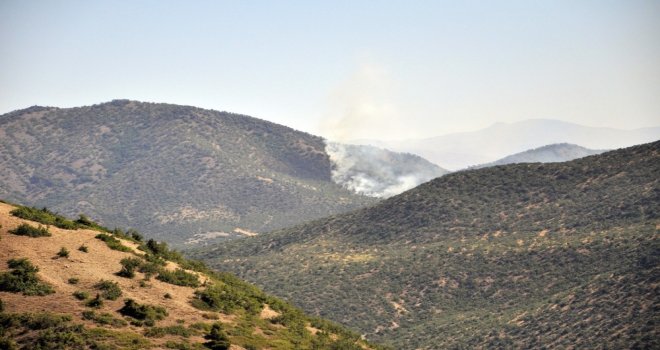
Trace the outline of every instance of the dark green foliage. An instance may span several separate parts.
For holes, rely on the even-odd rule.
[[[22,218],[28,220],[35,221],[47,225],[52,225],[60,228],[67,229],[75,229],[78,227],[73,221],[69,220],[64,217],[54,213],[44,207],[43,209],[39,209],[32,207],[19,206],[19,207],[11,211],[11,214],[17,217]]]
[[[137,242],[142,242],[144,238],[144,237],[142,234],[137,231],[133,229],[129,229],[127,232],[127,236],[128,235],[134,240]]]
[[[61,258],[68,258],[69,256],[69,252],[67,248],[63,247],[60,247],[62,248],[58,251],[57,256]]]
[[[660,141],[564,163],[507,165],[446,175],[366,209],[311,222],[297,227],[225,244],[209,246],[193,257],[205,259],[212,267],[229,269],[308,310],[350,326],[374,340],[388,342],[399,348],[657,348],[660,335],[656,313],[660,300],[655,286],[660,269],[657,223],[660,218],[660,190],[657,176],[660,172]]]
[[[124,246],[121,242],[121,241],[108,234],[102,233],[97,235],[94,237],[105,242],[109,248],[120,251],[125,252],[131,252],[132,250],[128,247]]]
[[[262,308],[262,304],[259,298],[254,296],[248,291],[228,285],[224,283],[218,283],[207,287],[203,290],[199,290],[195,292],[195,298],[192,305],[204,310],[220,311],[224,313],[231,313],[235,310],[239,309],[243,309],[253,314],[257,314]]]
[[[9,272],[4,272],[0,274],[0,290],[10,292],[17,293],[21,292],[25,295],[32,296],[41,296],[51,294],[55,292],[51,286],[42,282],[35,274],[40,270],[35,266],[26,258],[8,260]]]
[[[88,247],[86,245],[82,245],[77,249],[80,251],[86,253],[88,253]]]
[[[140,304],[131,299],[126,299],[123,307],[119,311],[122,315],[127,316],[143,321],[150,321],[152,325],[154,321],[155,321],[164,319],[168,314],[165,308],[158,306],[148,305],[144,304]]]
[[[4,312],[4,303],[2,299],[0,299],[0,313],[3,312]]]
[[[93,286],[97,289],[101,290],[101,296],[106,299],[111,300],[115,300],[119,298],[122,294],[121,290],[118,283],[106,280],[102,280]]]
[[[93,308],[98,308],[102,307],[104,303],[103,300],[103,299],[99,293],[97,293],[95,297],[96,298],[91,299],[85,303],[85,306]]]
[[[47,228],[41,226],[35,227],[26,223],[20,225],[15,229],[7,231],[12,234],[24,236],[35,237],[47,237],[52,235]]]
[[[164,298],[167,299],[172,299],[172,297],[170,293],[166,293],[165,295],[164,293]]]
[[[68,283],[74,285],[79,283],[79,278],[73,277],[72,277],[67,280]]]
[[[143,261],[137,258],[123,258],[120,262],[122,266],[121,270],[116,274],[119,276],[129,278],[133,278],[135,275],[135,270],[142,265]]]
[[[204,337],[208,340],[204,345],[208,348],[212,350],[228,350],[231,344],[227,335],[223,329],[222,324],[218,323],[214,323],[212,327],[210,333]]]
[[[76,299],[81,300],[87,300],[85,299],[89,298],[89,293],[85,291],[77,291],[73,293],[73,295]]]
[[[168,283],[180,286],[187,286],[195,288],[200,285],[197,275],[187,272],[181,269],[177,269],[173,271],[162,269],[156,279]]]

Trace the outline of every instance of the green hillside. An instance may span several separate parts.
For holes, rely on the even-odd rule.
[[[659,266],[660,141],[563,163],[506,165],[449,174],[365,209],[331,217],[258,237],[243,239],[198,250],[191,255],[208,261],[212,266],[226,268],[309,311],[360,330],[369,339],[387,342],[398,348],[659,348],[660,294],[658,290]]]
[[[84,213],[106,224],[110,223],[125,227],[130,226],[175,244],[206,242],[281,228],[374,203],[374,199],[357,195],[332,182],[332,167],[322,138],[248,116],[184,106],[116,100],[108,103],[76,108],[33,107],[0,116],[0,197],[30,205],[46,206],[51,210],[72,216]]]

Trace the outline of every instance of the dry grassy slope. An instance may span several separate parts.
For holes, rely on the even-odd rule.
[[[121,267],[119,260],[134,255],[109,249],[104,242],[94,238],[98,231],[80,229],[73,231],[50,226],[51,237],[34,238],[9,234],[8,231],[25,222],[39,224],[14,217],[9,213],[15,207],[0,202],[1,245],[0,254],[0,270],[7,270],[5,262],[10,259],[26,257],[41,270],[37,273],[41,279],[54,287],[57,293],[45,296],[25,296],[16,293],[0,292],[0,298],[6,303],[6,312],[33,312],[46,311],[73,315],[74,319],[93,328],[94,322],[82,320],[82,311],[89,310],[81,302],[72,297],[72,293],[78,290],[94,290],[93,285],[102,279],[118,282],[123,292],[122,297],[116,300],[106,300],[99,312],[112,312],[117,318],[122,316],[115,312],[123,306],[123,299],[130,298],[138,302],[166,307],[170,316],[159,322],[159,326],[175,325],[177,319],[185,320],[186,324],[209,321],[202,317],[202,312],[192,307],[189,302],[194,292],[193,288],[176,286],[153,279],[149,283],[151,288],[140,288],[139,283],[142,274],[138,273],[138,278],[130,279],[119,277],[114,275]],[[70,258],[54,258],[62,246],[70,251]],[[66,281],[72,277],[79,278],[80,282],[74,286]],[[78,247],[84,244],[89,247],[89,253],[78,251]],[[222,322],[231,322],[233,317],[220,314]],[[137,249],[136,244],[123,240],[124,245]],[[168,300],[163,297],[168,292],[173,298]],[[136,332],[142,333],[140,328],[129,326]],[[176,264],[170,263],[168,268],[172,269],[176,268]],[[164,342],[168,338],[161,338],[154,342]]]
[[[129,298],[141,303],[165,307],[169,315],[163,320],[157,322],[158,327],[172,326],[182,324],[186,326],[199,322],[207,323],[214,322],[204,318],[203,314],[214,314],[224,325],[232,325],[241,321],[234,315],[201,311],[190,305],[195,289],[190,287],[182,287],[162,282],[154,278],[150,279],[146,288],[139,285],[145,275],[137,271],[134,279],[118,277],[114,274],[121,269],[120,259],[143,254],[132,241],[121,240],[123,244],[133,249],[133,253],[110,250],[103,241],[94,238],[100,232],[86,229],[67,230],[49,226],[52,236],[35,238],[15,235],[8,232],[23,223],[29,223],[35,226],[40,224],[12,216],[9,212],[16,207],[0,202],[0,271],[7,271],[6,261],[13,258],[27,258],[39,268],[38,277],[53,287],[56,293],[44,296],[25,296],[19,293],[0,292],[0,296],[8,313],[47,312],[73,315],[73,321],[91,328],[97,327],[93,322],[83,319],[82,312],[90,309],[71,295],[76,291],[84,290],[93,295],[94,285],[101,280],[110,280],[118,283],[123,293],[117,300],[106,300],[97,313],[108,312],[118,319],[123,317],[117,312],[123,305],[123,300]],[[162,348],[168,340],[181,340],[180,337],[167,335],[161,338],[148,338],[154,348]],[[259,315],[261,319],[267,320],[281,315],[266,304]],[[130,325],[119,330],[143,334],[145,328]],[[253,332],[277,342],[275,335],[266,335],[263,328],[256,326]],[[71,252],[68,258],[57,257],[57,252],[63,247]],[[187,339],[190,343],[205,342],[203,336],[193,336]],[[307,323],[306,329],[313,337],[320,330]],[[179,268],[178,264],[169,261],[166,268],[172,270]],[[188,270],[188,272],[198,274],[201,283],[208,279],[206,275]],[[73,277],[80,279],[76,285],[68,284],[68,279]],[[78,250],[81,245],[87,246],[89,252],[85,253]],[[371,349],[367,344],[359,343],[363,349]],[[231,349],[238,350],[244,348],[233,344]],[[169,294],[172,299],[165,299],[164,294]],[[284,328],[275,323],[274,328]]]

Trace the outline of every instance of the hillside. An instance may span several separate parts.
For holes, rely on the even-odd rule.
[[[250,238],[202,249],[191,254],[216,266],[222,266],[313,313],[359,329],[369,339],[388,342],[399,348],[658,348],[660,294],[658,290],[660,210],[660,141],[562,163],[509,165],[451,173],[365,209],[320,220],[259,237]]]
[[[208,242],[229,237],[248,235],[290,226],[304,221],[361,207],[376,202],[372,198],[357,195],[332,181],[333,165],[325,151],[325,141],[321,138],[252,117],[185,106],[117,100],[108,103],[76,108],[33,107],[0,116],[0,198],[31,205],[44,206],[70,216],[84,213],[106,224],[128,226],[175,244]]]
[[[369,144],[399,152],[407,152],[419,155],[432,162],[443,166],[450,170],[457,170],[476,165],[492,162],[509,155],[555,143],[570,143],[593,149],[615,149],[660,140],[660,127],[627,130],[598,127],[592,127],[551,119],[531,119],[512,123],[496,123],[486,128],[469,132],[453,133],[425,139],[417,139],[394,141],[363,140],[357,143],[364,144]]]
[[[140,241],[138,235],[127,236],[117,232],[112,233],[86,221],[82,224],[61,219],[52,222],[73,229],[63,229],[50,224],[46,230],[38,223],[18,218],[11,214],[16,207],[0,202],[0,349],[147,349],[151,348],[188,349],[377,349],[341,327],[318,318],[310,318],[295,308],[226,273],[213,273],[201,264],[183,259],[165,245],[152,241]],[[26,210],[46,218],[55,218],[51,213]]]
[[[565,143],[558,143],[544,146],[518,153],[508,156],[493,162],[480,165],[470,168],[480,168],[499,165],[523,163],[546,163],[563,162],[602,153],[606,150],[593,150],[577,145]]]

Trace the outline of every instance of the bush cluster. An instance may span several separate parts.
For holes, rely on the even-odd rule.
[[[0,273],[0,290],[15,293],[21,292],[25,295],[32,296],[41,296],[56,293],[51,286],[42,282],[35,274],[40,270],[24,257],[20,259],[12,259],[8,261],[8,265],[11,271]]]
[[[7,232],[17,235],[33,237],[47,237],[51,236],[51,234],[46,227],[41,226],[35,227],[26,223],[23,223],[16,228]]]

